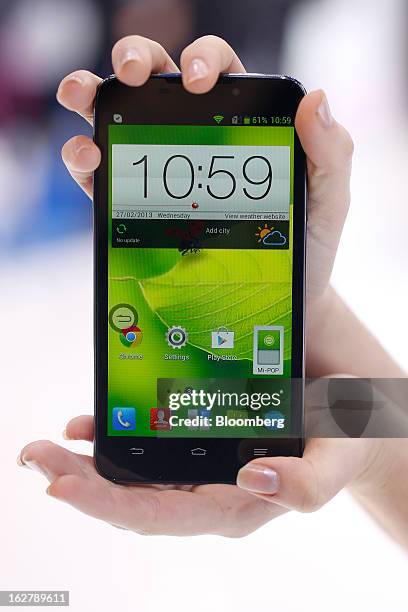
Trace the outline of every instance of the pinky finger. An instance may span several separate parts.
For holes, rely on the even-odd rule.
[[[92,200],[93,184],[93,172],[99,166],[101,159],[101,154],[98,148],[92,140],[85,136],[75,136],[69,140],[63,145],[61,153],[63,161],[72,177]]]

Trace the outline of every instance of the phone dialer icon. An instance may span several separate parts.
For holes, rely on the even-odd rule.
[[[112,426],[113,430],[118,431],[134,431],[136,428],[136,409],[133,407],[114,407],[112,413]]]

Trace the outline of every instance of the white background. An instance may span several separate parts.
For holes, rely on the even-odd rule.
[[[2,341],[1,362],[3,400],[0,441],[2,492],[0,512],[0,586],[4,589],[70,589],[72,610],[79,612],[96,608],[98,612],[139,610],[149,612],[177,608],[178,612],[270,610],[284,612],[403,611],[407,609],[406,577],[406,557],[344,492],[318,513],[311,515],[288,514],[241,541],[213,537],[183,538],[143,537],[119,530],[82,515],[45,495],[45,479],[15,465],[15,456],[23,444],[34,439],[49,438],[60,443],[64,423],[73,415],[92,412],[92,338],[91,239],[85,236],[4,264],[0,274],[0,287],[8,287],[1,300]],[[407,219],[406,170],[408,125],[403,86],[402,50],[399,46],[402,1],[333,0],[323,6],[318,2],[294,22],[286,59],[287,71],[297,75],[309,87],[322,86],[327,90],[334,114],[350,128],[356,143],[352,206],[333,279],[339,290],[402,365],[408,369],[406,318],[407,306]],[[67,446],[86,449],[78,443]]]

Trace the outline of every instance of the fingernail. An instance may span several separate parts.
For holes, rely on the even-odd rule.
[[[19,453],[16,460],[17,461],[17,465],[22,466],[24,466],[24,464],[21,459],[21,453]]]
[[[128,63],[131,62],[139,62],[140,60],[140,56],[138,52],[135,48],[128,48],[127,50],[122,53],[119,59],[119,64],[118,68],[121,69]]]
[[[79,157],[81,153],[91,151],[91,146],[82,144],[75,146],[74,152],[77,157]]]
[[[198,80],[205,78],[208,74],[209,71],[207,66],[202,59],[193,59],[190,63],[188,68],[187,75],[187,83],[192,83]]]
[[[333,122],[333,118],[328,101],[326,96],[324,95],[319,107],[317,113],[320,119],[324,126],[325,127],[329,127],[331,126]]]
[[[48,476],[46,471],[37,461],[31,460],[26,460],[22,459],[22,464],[32,470],[38,472],[47,478],[48,478]]]
[[[277,473],[273,470],[265,466],[258,464],[251,465],[248,465],[242,468],[238,473],[237,482],[238,486],[249,491],[260,493],[273,494],[277,492],[279,487],[279,478]]]
[[[70,440],[70,438],[68,437],[66,429],[64,429],[62,433],[62,435],[63,439],[68,440]]]
[[[69,75],[63,79],[61,85],[64,86],[67,84],[74,83],[81,85],[82,85],[84,81],[83,81],[82,77],[76,74],[72,74],[74,75]]]
[[[57,97],[59,97],[61,90],[67,85],[76,84],[82,86],[83,84],[83,79],[78,75],[69,75],[63,79],[58,88],[57,95]]]

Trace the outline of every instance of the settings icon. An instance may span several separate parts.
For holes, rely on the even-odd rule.
[[[174,349],[178,348],[179,349],[184,346],[185,346],[188,340],[188,333],[183,327],[179,326],[171,326],[165,334],[168,345]]]

